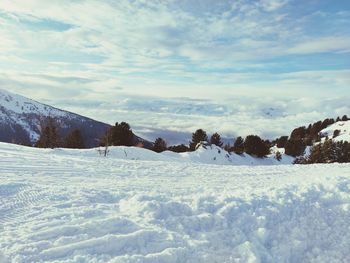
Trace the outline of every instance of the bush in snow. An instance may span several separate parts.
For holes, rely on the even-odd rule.
[[[337,129],[335,130],[334,130],[333,134],[333,138],[337,137],[338,136],[339,136],[341,131]]]
[[[184,152],[188,152],[190,150],[189,147],[185,146],[187,145],[182,144],[181,145],[177,145],[171,146],[167,149],[170,151],[180,153]]]
[[[350,120],[347,116],[348,115],[344,115],[342,118],[342,121],[346,121]]]
[[[275,159],[278,161],[281,161],[282,157],[281,153],[278,151],[277,151],[275,155]]]

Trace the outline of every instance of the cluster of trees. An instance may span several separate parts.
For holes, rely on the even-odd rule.
[[[326,120],[316,122],[307,126],[302,126],[295,129],[291,132],[290,136],[283,136],[272,142],[280,148],[285,148],[285,154],[295,157],[303,155],[307,146],[313,146],[316,142],[320,142],[321,139],[320,134],[321,130],[322,130],[338,121],[345,121],[350,120],[345,114],[342,118],[338,117],[335,119],[331,118],[324,119]],[[340,131],[336,130],[333,135],[334,138],[339,135]]]
[[[325,142],[316,144],[311,147],[310,154],[306,157],[300,157],[295,160],[295,163],[300,164],[326,163],[334,163],[336,162],[341,163],[350,162],[350,143],[341,141],[340,142],[336,142],[332,140],[326,140]]]
[[[125,122],[118,123],[118,121],[115,125],[109,128],[103,138],[101,139],[100,144],[102,146],[133,146],[134,142],[134,135],[132,130],[129,124]]]
[[[229,145],[224,145],[220,135],[217,132],[213,134],[209,138],[206,132],[202,129],[197,129],[192,135],[192,140],[190,141],[188,146],[184,145],[184,144],[167,147],[166,142],[161,138],[157,138],[154,143],[153,150],[157,152],[161,152],[167,150],[178,152],[184,152],[195,151],[198,144],[202,142],[206,142],[219,147],[223,148],[229,152],[234,152],[237,154],[241,154],[245,152],[251,155],[258,157],[264,157],[270,153],[270,142],[262,140],[259,136],[255,135],[249,135],[244,140],[241,136],[237,137],[233,146]]]
[[[52,118],[48,118],[45,122],[41,124],[41,134],[38,140],[35,145],[35,147],[44,148],[59,148],[57,147],[70,148],[80,149],[85,148],[84,140],[81,133],[79,129],[75,129],[71,131],[68,135],[62,138],[58,131],[58,125],[56,121]]]

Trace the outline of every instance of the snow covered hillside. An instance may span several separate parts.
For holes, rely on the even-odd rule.
[[[60,132],[63,136],[73,129],[77,128],[81,130],[85,143],[88,147],[97,146],[97,140],[102,136],[109,125],[72,113],[65,111],[43,104],[13,93],[0,89],[0,141],[27,144],[31,144],[37,141],[40,134],[40,123],[43,121],[49,116],[58,120],[60,125],[59,128]]]
[[[327,137],[336,141],[346,141],[350,142],[350,121],[339,121],[329,126],[321,131],[320,133],[322,137]],[[335,131],[339,131],[337,132],[340,134],[335,137],[333,137]]]
[[[0,262],[200,262],[350,262],[350,164],[314,165],[246,166],[210,165],[186,161],[173,161],[170,153],[154,155],[146,160],[135,160],[124,158],[133,154],[135,158],[146,155],[145,149],[112,149],[109,158],[100,157],[95,150],[38,149],[9,144],[0,143]]]

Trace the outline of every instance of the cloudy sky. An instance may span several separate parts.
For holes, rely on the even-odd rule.
[[[199,127],[206,129],[210,132],[220,131],[227,136],[254,133],[270,137],[287,133],[292,127],[327,117],[350,114],[350,1],[336,0],[240,0],[236,1],[222,0],[98,0],[0,0],[0,88],[111,123],[123,120],[127,121],[141,134],[151,139],[166,130],[171,141]]]

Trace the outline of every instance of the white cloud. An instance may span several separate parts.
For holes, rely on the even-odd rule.
[[[350,50],[350,37],[342,36],[344,37],[325,37],[313,39],[306,39],[302,41],[301,41],[294,46],[289,49],[288,52],[292,54],[307,54],[327,52]]]
[[[312,10],[312,14],[305,16],[286,0],[238,1],[148,1],[134,0],[106,1],[36,0],[27,1],[17,0],[1,0],[0,5],[0,28],[0,87],[41,100],[57,102],[57,106],[66,106],[61,102],[68,98],[77,104],[68,106],[80,113],[112,122],[119,116],[145,130],[155,127],[170,128],[175,132],[192,130],[198,127],[214,127],[228,134],[239,133],[253,132],[262,133],[269,127],[281,133],[292,127],[349,108],[335,104],[328,110],[322,110],[322,103],[310,103],[304,114],[300,111],[294,112],[285,103],[299,96],[313,97],[320,101],[331,96],[348,96],[349,82],[349,64],[336,59],[331,60],[329,68],[304,65],[309,58],[298,61],[298,57],[327,54],[347,56],[350,49],[349,34],[341,34],[340,26],[345,24],[348,13],[342,12],[333,16],[326,11]],[[115,99],[136,96],[159,96],[164,98],[185,97],[216,100],[213,104],[220,108],[233,104],[237,105],[230,118],[230,111],[224,111],[222,116],[209,116],[203,113],[184,115],[171,112],[155,114],[145,110],[133,111],[131,106],[116,110]],[[256,101],[254,97],[272,97],[268,102],[285,111],[288,117],[279,116],[277,123],[249,114],[267,106],[260,100]],[[333,27],[329,31],[308,33],[311,19],[319,19],[321,13],[323,20],[331,19]],[[106,107],[88,109],[81,105],[96,99]],[[51,31],[48,25],[40,30],[34,25],[56,23],[56,29]],[[301,103],[294,103],[295,107],[302,109]],[[181,108],[181,102],[176,102],[176,107]],[[238,100],[247,96],[252,98]],[[252,105],[257,102],[256,110]]]
[[[260,5],[264,10],[269,11],[274,11],[284,6],[288,3],[288,0],[261,0],[260,3]]]

